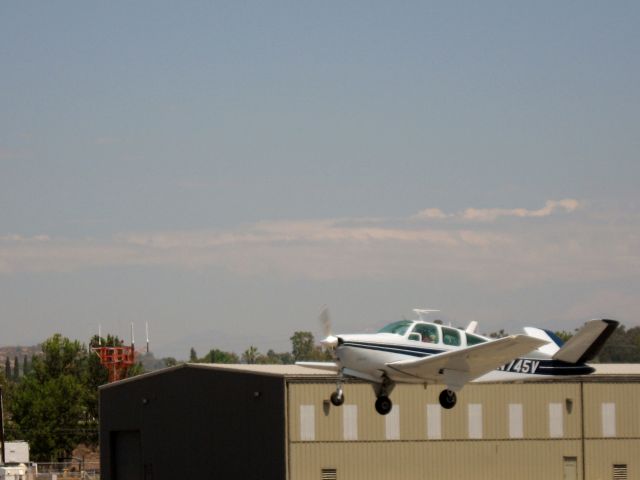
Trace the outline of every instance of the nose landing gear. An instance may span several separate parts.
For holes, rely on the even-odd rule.
[[[331,394],[330,399],[331,403],[335,406],[341,406],[344,402],[344,396],[343,391],[341,386],[339,387],[338,387],[336,391]]]
[[[341,371],[337,380],[336,386],[336,390],[331,394],[330,399],[331,403],[335,406],[341,406],[344,402],[345,399],[343,391],[343,377]]]

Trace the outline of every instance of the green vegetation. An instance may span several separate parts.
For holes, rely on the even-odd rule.
[[[21,439],[29,442],[32,459],[39,461],[47,461],[67,458],[80,442],[95,446],[98,441],[98,386],[107,382],[107,372],[90,348],[99,344],[119,347],[122,342],[116,337],[92,338],[89,348],[77,341],[73,341],[57,333],[43,343],[41,354],[33,356],[30,363],[24,358],[21,376],[18,359],[14,358],[14,367],[6,371],[12,375],[3,375],[6,413],[6,431],[8,439]],[[133,375],[142,372],[141,366],[136,366],[127,373]]]

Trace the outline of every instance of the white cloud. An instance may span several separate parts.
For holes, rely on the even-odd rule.
[[[37,235],[30,237],[24,237],[20,235],[14,234],[10,234],[8,235],[0,236],[0,242],[23,242],[21,243],[30,242],[45,242],[50,240],[50,237],[47,235]]]
[[[437,208],[429,208],[421,210],[411,218],[418,219],[426,219],[424,220],[433,219],[443,219],[447,218],[451,216],[444,213],[441,209]]]
[[[482,209],[468,208],[462,213],[462,217],[467,220],[480,221],[493,221],[501,217],[517,217],[521,218],[532,217],[546,217],[558,212],[570,213],[576,210],[581,204],[575,199],[565,199],[557,201],[548,200],[543,208],[536,210],[530,210],[522,208],[508,209]]]
[[[488,209],[468,208],[461,212],[453,213],[447,213],[438,208],[428,208],[420,211],[412,216],[411,219],[416,220],[441,220],[448,219],[484,222],[494,221],[501,217],[512,217],[523,218],[532,217],[536,218],[547,217],[557,213],[572,213],[583,205],[577,200],[573,199],[565,199],[561,200],[548,200],[543,208],[535,210],[531,210],[523,208],[505,209],[496,208]]]
[[[549,201],[541,210],[500,210],[480,218],[497,218],[502,215],[536,217],[544,221],[520,225],[516,230],[502,223],[450,223],[439,226],[414,221],[414,217],[402,219],[334,219],[287,221],[265,221],[226,230],[213,230],[122,233],[106,240],[84,239],[53,239],[46,236],[24,237],[13,235],[0,237],[0,272],[8,273],[26,271],[70,271],[91,268],[109,268],[136,265],[183,269],[221,268],[234,275],[266,275],[293,278],[355,278],[450,277],[508,288],[538,284],[551,280],[585,281],[618,278],[637,278],[640,266],[640,229],[637,222],[617,228],[614,236],[608,224],[583,218],[570,224],[545,223],[544,218],[558,211],[570,212],[578,208],[578,202],[570,200]]]

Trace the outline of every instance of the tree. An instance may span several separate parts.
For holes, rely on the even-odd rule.
[[[261,356],[258,351],[258,349],[254,346],[250,346],[242,355],[242,362],[245,363],[249,364],[253,364],[257,363],[258,358]]]
[[[307,331],[296,331],[290,339],[292,343],[292,354],[295,361],[313,360],[314,348],[314,337],[312,333]]]
[[[502,338],[508,336],[508,332],[507,334],[504,329],[501,329],[497,332],[491,332],[488,336],[491,338],[497,339]]]
[[[195,363],[198,362],[198,359],[196,351],[192,346],[190,350],[190,355],[189,360],[191,363]]]
[[[554,332],[556,336],[562,340],[562,342],[566,343],[573,335],[573,333],[568,331],[562,330]]]
[[[620,325],[606,342],[602,350],[598,356],[598,361],[605,363],[640,363],[640,327],[634,327],[628,330],[625,329],[624,325]]]
[[[9,408],[10,403],[8,398],[10,387],[9,383],[5,376],[3,371],[0,370],[0,389],[2,392],[4,404],[6,408],[5,414],[5,418],[11,416],[6,414],[9,412]]]
[[[7,391],[8,383],[6,378],[4,374],[4,372],[0,371],[0,388],[5,392]]]
[[[14,358],[13,377],[14,382],[18,382],[20,377],[20,369],[19,362],[17,354]]]
[[[303,331],[298,331],[290,338],[292,345],[292,353],[293,361],[291,363],[298,361],[327,361],[332,359],[332,353],[328,351],[324,352],[320,346],[316,346],[314,342],[314,337],[311,332]]]
[[[276,353],[280,363],[285,364],[292,364],[295,362],[291,353],[292,352],[284,352],[280,353]]]
[[[95,428],[96,424],[87,424],[86,406],[87,389],[82,380],[83,367],[87,359],[87,350],[79,343],[56,334],[42,344],[43,357],[34,357],[31,371],[16,388],[12,396],[12,418],[21,436],[30,443],[30,450],[35,460],[49,460],[59,457],[68,457],[73,449],[85,436],[85,428]]]
[[[201,360],[202,362],[207,363],[218,363],[229,364],[238,363],[239,359],[237,355],[232,352],[228,352],[217,349],[213,349],[206,355]]]
[[[33,363],[33,371],[39,379],[52,378],[57,378],[65,374],[79,377],[82,372],[86,358],[87,350],[77,340],[73,341],[59,334],[55,334],[44,342],[41,348],[43,353],[42,357],[35,357]]]
[[[178,363],[178,361],[173,357],[166,357],[161,360],[163,361],[165,366],[168,367],[176,366]]]
[[[7,358],[5,360],[5,366],[4,375],[7,380],[9,380],[12,378],[11,371],[11,363],[9,358],[7,355]]]
[[[23,376],[27,375],[29,370],[28,367],[28,359],[27,355],[24,355],[23,360],[23,370],[22,372]]]

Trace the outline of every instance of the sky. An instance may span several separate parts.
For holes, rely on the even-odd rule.
[[[86,342],[99,329],[128,339],[131,322],[140,343],[147,321],[155,355],[186,358],[192,345],[201,356],[214,347],[241,353],[249,346],[286,352],[294,331],[307,330],[320,337],[319,312],[328,305],[335,333],[372,332],[394,319],[413,318],[413,307],[439,309],[438,317],[458,327],[476,319],[483,333],[502,329],[515,334],[525,325],[571,331],[591,318],[616,318],[628,327],[640,325],[640,3],[631,1],[449,2],[328,1],[40,2],[26,1],[0,3],[0,345],[36,344],[56,332]]]

